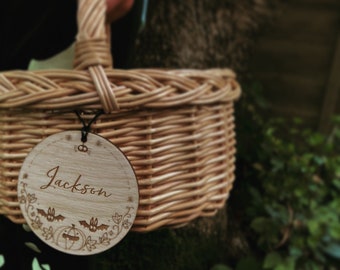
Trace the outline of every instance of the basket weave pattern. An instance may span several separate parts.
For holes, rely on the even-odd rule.
[[[82,117],[86,120],[91,120],[98,110],[103,110],[107,113],[100,116],[92,126],[92,131],[110,140],[127,156],[135,171],[138,182],[140,197],[138,212],[133,227],[135,231],[150,231],[163,226],[182,226],[197,217],[214,215],[224,204],[229,195],[234,179],[235,141],[233,103],[239,96],[241,91],[233,72],[227,69],[205,70],[164,70],[156,69],[122,70],[112,69],[104,21],[105,15],[105,0],[79,0],[78,15],[79,32],[77,37],[74,70],[12,71],[0,73],[0,214],[5,215],[15,223],[24,223],[17,198],[17,179],[23,161],[32,148],[47,136],[66,130],[79,130],[82,126],[74,111],[83,111]]]

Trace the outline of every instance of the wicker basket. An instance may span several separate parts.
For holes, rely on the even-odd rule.
[[[17,178],[23,161],[32,148],[44,138],[61,131],[80,129],[82,125],[74,112],[75,110],[82,111],[84,119],[92,119],[98,110],[104,110],[105,114],[99,117],[92,126],[92,131],[99,134],[113,142],[127,156],[135,171],[138,182],[140,197],[138,212],[132,230],[137,231],[149,231],[165,226],[179,227],[198,217],[214,215],[224,204],[229,195],[234,180],[235,142],[233,103],[240,95],[241,90],[232,71],[227,69],[204,70],[116,70],[112,69],[109,47],[105,24],[105,0],[79,0],[78,15],[78,25],[79,29],[76,42],[76,53],[73,70],[11,71],[0,73],[0,213],[6,216],[15,223],[25,223],[17,198]]]

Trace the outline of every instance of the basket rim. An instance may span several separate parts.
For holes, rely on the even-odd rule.
[[[204,70],[186,69],[137,69],[125,70],[108,68],[104,70],[120,109],[127,110],[139,108],[153,109],[162,108],[172,108],[185,105],[205,105],[235,101],[241,96],[241,88],[233,71],[229,69],[208,69]],[[15,109],[28,109],[47,110],[102,109],[102,104],[90,73],[86,70],[74,70],[53,69],[49,70],[23,71],[20,70],[0,72],[0,110]]]

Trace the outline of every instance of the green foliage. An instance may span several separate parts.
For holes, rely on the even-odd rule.
[[[340,137],[340,117],[335,117],[333,131],[327,136],[303,126],[303,121],[297,119],[289,120],[275,119],[264,116],[261,111],[265,111],[264,103],[257,96],[261,90],[258,85],[253,85],[251,94],[246,95],[245,105],[239,109],[239,142],[245,142],[246,148],[240,144],[238,180],[244,182],[242,200],[246,200],[243,206],[245,213],[243,220],[245,228],[250,224],[249,235],[252,250],[262,262],[262,269],[324,269],[325,265],[329,267],[335,267],[340,264]],[[247,120],[253,121],[252,125],[243,123]],[[253,105],[247,105],[251,99]]]
[[[0,268],[2,268],[5,264],[5,260],[4,256],[0,254]]]
[[[32,270],[50,270],[50,266],[47,264],[40,264],[37,258],[34,258],[32,262]]]
[[[49,265],[47,264],[40,264],[37,258],[34,258],[32,262],[32,270],[49,270],[51,269]],[[1,269],[4,265],[5,267],[5,258],[4,256],[0,254],[0,267]]]
[[[258,259],[252,256],[247,256],[238,262],[235,268],[235,270],[246,270],[250,269],[255,270],[262,270],[261,264],[258,260]]]
[[[233,270],[233,269],[223,264],[217,264],[213,266],[210,270]]]

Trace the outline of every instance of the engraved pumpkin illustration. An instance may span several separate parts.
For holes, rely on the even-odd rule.
[[[56,244],[57,245],[62,248],[66,250],[80,250],[84,247],[85,243],[85,235],[80,229],[76,228],[74,224],[70,225],[72,226],[63,226],[57,229],[55,233],[55,237],[54,240]]]

